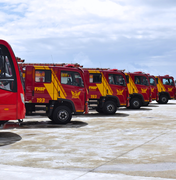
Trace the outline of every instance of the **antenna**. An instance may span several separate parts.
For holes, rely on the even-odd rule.
[[[53,63],[54,64],[53,58],[51,53],[52,64]]]

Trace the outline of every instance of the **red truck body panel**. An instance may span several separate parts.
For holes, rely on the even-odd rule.
[[[51,102],[49,101],[67,101],[73,104],[75,114],[87,112],[86,102],[88,97],[87,96],[87,91],[85,87],[83,82],[84,82],[83,72],[78,68],[64,67],[42,66],[32,65],[26,65],[25,67],[21,64],[21,69],[25,69],[25,71],[23,71],[25,80],[25,102],[30,105],[30,103],[35,104],[47,104]],[[72,73],[74,76],[75,84],[67,82],[68,80],[73,78]],[[81,83],[83,84],[78,84]]]
[[[141,72],[136,72],[132,73],[125,73],[127,78],[128,78],[128,90],[130,95],[131,101],[134,98],[138,98],[142,100],[141,105],[143,105],[147,104],[152,101],[151,92],[151,86],[149,84],[149,80],[148,75]]]
[[[164,76],[156,76],[157,81],[157,85],[159,93],[160,94],[165,93],[167,94],[169,99],[176,99],[176,89],[174,81],[174,78],[172,76],[166,75]]]
[[[151,94],[152,100],[154,100],[158,101],[159,99],[159,95],[157,86],[157,82],[155,76],[151,75],[149,75],[149,79],[151,88]]]
[[[1,75],[0,79],[1,83],[0,90],[0,121],[14,120],[19,119],[23,119],[25,116],[24,94],[23,87],[21,81],[21,79],[18,66],[15,55],[14,54],[12,49],[9,44],[5,41],[4,40],[0,40],[0,53],[1,61],[2,59],[4,64],[5,62],[5,69],[6,67],[3,77]]]
[[[115,70],[97,70],[93,69],[89,68],[91,69],[84,69],[84,75],[88,91],[89,92],[88,95],[89,100],[94,100],[94,99],[98,100],[103,97],[113,97],[119,100],[119,106],[129,106],[129,95],[127,87],[127,83],[126,80],[125,75],[123,72]]]

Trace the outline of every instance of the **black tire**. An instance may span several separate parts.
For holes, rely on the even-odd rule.
[[[48,116],[49,119],[53,121],[53,117],[52,116]]]
[[[7,124],[8,120],[6,121],[0,121],[0,127],[2,125],[3,126],[6,122]]]
[[[113,101],[109,101],[105,102],[105,103],[103,107],[103,112],[106,114],[115,114],[116,110],[117,110],[117,106],[116,105]]]
[[[141,106],[141,100],[138,98],[132,98],[130,102],[130,107],[133,109],[139,109]]]
[[[59,124],[65,124],[69,123],[72,117],[72,113],[70,109],[68,107],[64,106],[60,106],[58,107],[54,110],[52,119],[54,123]]]
[[[159,103],[162,104],[167,104],[168,100],[168,97],[165,95],[161,95],[159,98]]]

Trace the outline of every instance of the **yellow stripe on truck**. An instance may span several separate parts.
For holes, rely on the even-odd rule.
[[[98,88],[102,96],[111,95],[113,95],[113,92],[110,86],[105,77],[103,73],[101,73],[102,77],[102,82],[101,83],[97,83],[96,85]],[[88,70],[90,74],[91,73],[100,73],[100,71],[96,70]]]
[[[100,84],[96,84],[102,96],[111,95],[113,95],[113,92],[109,84],[103,74],[104,73],[100,73],[102,74],[102,83]]]
[[[51,67],[52,77],[52,81],[49,85],[49,83],[46,83],[44,84],[49,94],[52,99],[53,100],[57,100],[59,98],[66,99],[67,95],[61,84],[52,68]]]
[[[57,100],[59,98],[66,99],[67,95],[61,84],[52,68],[50,68],[47,66],[35,66],[34,65],[35,69],[44,70],[51,70],[52,77],[51,79],[51,83],[44,83],[44,85],[46,89],[52,100]]]
[[[155,76],[157,79],[158,77],[158,85],[157,83],[158,92],[160,92],[164,91],[165,93],[166,90],[164,86],[159,77]]]
[[[51,69],[47,66],[34,66],[35,69],[40,70],[49,70]]]
[[[129,76],[129,83],[127,83],[127,87],[128,87],[129,94],[138,93],[138,90],[134,82],[131,77],[128,73],[126,73],[124,74]]]

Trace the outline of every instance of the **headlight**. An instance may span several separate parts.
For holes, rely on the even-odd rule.
[[[21,100],[25,105],[24,94],[20,93],[21,97]]]

